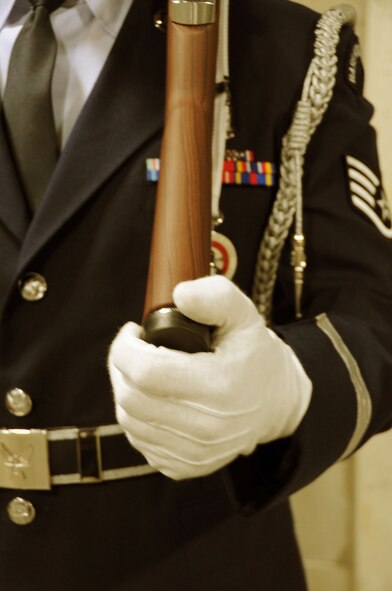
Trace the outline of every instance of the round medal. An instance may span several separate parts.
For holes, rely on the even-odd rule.
[[[229,279],[232,279],[236,271],[238,260],[236,250],[231,240],[224,235],[215,231],[212,231],[211,240],[212,258],[212,274],[220,274],[225,276]]]

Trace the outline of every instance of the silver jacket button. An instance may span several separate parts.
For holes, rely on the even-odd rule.
[[[23,417],[29,415],[32,409],[33,405],[31,397],[24,391],[19,388],[14,388],[6,393],[5,400],[5,404],[8,411],[13,415],[17,417]]]
[[[7,513],[10,521],[18,525],[27,525],[31,523],[35,519],[36,513],[34,506],[28,501],[20,497],[16,497],[8,504],[7,509]]]
[[[18,285],[22,298],[28,301],[32,302],[41,300],[45,295],[48,288],[47,283],[44,277],[37,273],[31,272],[25,274],[19,281]]]

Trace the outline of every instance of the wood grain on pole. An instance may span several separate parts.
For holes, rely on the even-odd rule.
[[[161,154],[161,166],[153,231],[148,280],[144,313],[144,318],[157,309],[173,306],[172,293],[176,283],[208,275],[210,267],[211,195],[212,158],[211,153],[217,43],[217,24],[189,26],[174,23],[168,20],[168,58],[165,118],[165,124]]]

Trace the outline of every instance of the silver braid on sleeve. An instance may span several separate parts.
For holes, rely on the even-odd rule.
[[[297,104],[291,126],[282,141],[280,172],[280,180],[277,194],[259,250],[256,264],[253,289],[253,300],[259,311],[267,320],[271,320],[273,296],[282,250],[294,221],[294,230],[292,238],[292,256],[291,263],[294,273],[294,293],[296,318],[302,318],[301,302],[304,283],[304,275],[307,262],[303,224],[303,175],[306,152],[311,139],[322,120],[332,98],[336,79],[338,61],[337,52],[341,29],[346,23],[354,24],[356,16],[354,8],[344,3],[328,11],[319,18],[315,31],[314,55],[306,75],[301,98]]]

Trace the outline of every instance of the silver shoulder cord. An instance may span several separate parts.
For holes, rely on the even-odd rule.
[[[271,317],[273,294],[282,251],[291,226],[295,217],[291,263],[294,270],[294,290],[296,318],[302,318],[301,302],[304,283],[304,273],[306,266],[305,238],[303,227],[303,174],[306,151],[313,135],[322,120],[332,98],[336,81],[337,65],[337,48],[340,38],[340,29],[347,23],[354,24],[356,17],[355,9],[345,3],[327,11],[319,20],[315,32],[314,55],[306,76],[301,97],[297,104],[292,123],[282,142],[280,173],[280,181],[277,195],[259,251],[255,271],[253,294],[253,300],[259,311],[269,321]]]

